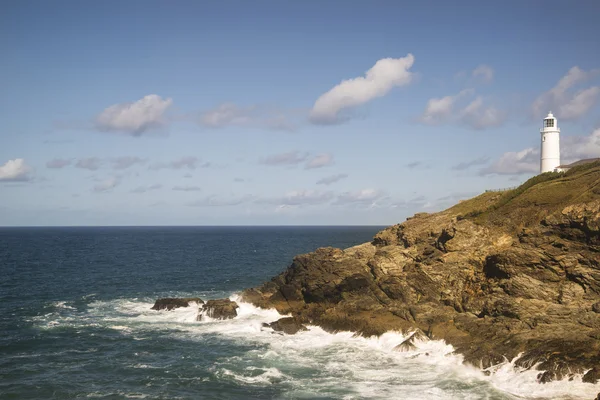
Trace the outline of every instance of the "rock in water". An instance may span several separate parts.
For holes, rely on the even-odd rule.
[[[199,304],[205,303],[199,298],[162,298],[155,301],[154,306],[150,309],[155,310],[161,310],[165,309],[169,311],[177,308],[184,307],[188,307],[190,302],[195,302]]]
[[[416,349],[416,345],[414,344],[415,340],[428,340],[428,337],[419,329],[418,329],[413,333],[405,340],[400,344],[394,347],[394,350],[404,352],[414,350]]]
[[[237,316],[237,311],[235,310],[239,307],[236,302],[232,301],[228,299],[218,299],[216,300],[208,300],[201,308],[197,317],[198,322],[202,320],[203,316],[206,316],[210,318],[222,320],[223,319],[231,319]]]
[[[595,384],[600,380],[600,366],[597,366],[586,372],[582,379],[584,383],[585,382]]]
[[[270,323],[263,323],[263,327],[268,327],[272,329],[277,332],[283,332],[287,334],[295,334],[300,331],[305,331],[308,329],[298,321],[300,320],[293,317],[285,317]]]

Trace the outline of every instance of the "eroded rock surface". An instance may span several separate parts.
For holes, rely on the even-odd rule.
[[[260,307],[271,308],[332,331],[349,330],[366,335],[378,335],[390,330],[414,331],[416,327],[436,339],[444,339],[474,365],[486,367],[522,354],[517,364],[528,367],[539,364],[538,369],[546,371],[539,377],[542,382],[580,374],[600,364],[600,199],[566,207],[540,209],[535,216],[527,215],[527,223],[513,219],[510,228],[465,217],[454,209],[434,214],[419,214],[403,223],[386,229],[376,235],[372,242],[347,249],[321,248],[311,253],[296,256],[287,270],[261,286],[244,291],[243,299]]]
[[[208,300],[202,307],[199,311],[197,318],[198,322],[202,320],[204,316],[214,319],[219,319],[219,320],[236,318],[237,314],[237,308],[239,308],[237,303],[228,299],[218,299],[216,300]]]
[[[157,299],[155,303],[151,309],[154,310],[166,310],[170,311],[176,308],[184,307],[188,307],[189,303],[193,302],[199,304],[204,304],[203,300],[199,298],[160,298],[162,299]]]
[[[270,323],[263,323],[263,326],[273,329],[276,332],[282,332],[286,334],[295,334],[300,331],[304,331],[308,329],[296,318],[292,317],[285,317]]]

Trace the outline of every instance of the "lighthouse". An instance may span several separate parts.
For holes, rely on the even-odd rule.
[[[556,119],[550,111],[543,121],[543,127],[540,131],[541,137],[541,148],[540,171],[542,173],[553,171],[560,165],[560,138],[559,140],[560,130],[558,127]]]

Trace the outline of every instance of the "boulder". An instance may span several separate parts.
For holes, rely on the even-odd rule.
[[[300,331],[305,331],[308,329],[303,325],[301,324],[299,320],[293,317],[285,317],[270,323],[263,323],[263,327],[267,327],[272,329],[277,332],[282,332],[288,334],[295,334]]]
[[[583,382],[595,384],[600,380],[600,367],[596,366],[584,374],[583,379],[582,377]]]
[[[204,302],[199,298],[160,298],[162,299],[157,299],[154,305],[151,309],[154,310],[166,310],[170,311],[176,308],[184,307],[188,307],[190,303],[194,302],[198,304],[203,304]]]
[[[204,316],[214,319],[218,319],[220,320],[227,319],[231,319],[237,316],[237,311],[236,311],[239,307],[237,303],[228,299],[218,299],[216,300],[209,300],[205,303],[199,311],[197,318],[198,322],[202,320]]]

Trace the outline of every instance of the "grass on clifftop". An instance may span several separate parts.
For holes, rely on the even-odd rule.
[[[491,225],[511,229],[516,229],[538,223],[546,216],[569,205],[587,202],[600,199],[600,161],[575,167],[564,173],[549,172],[533,177],[517,188],[503,192],[486,192],[470,200],[464,201],[449,209],[448,211],[454,213],[460,218],[470,219],[479,224]]]

